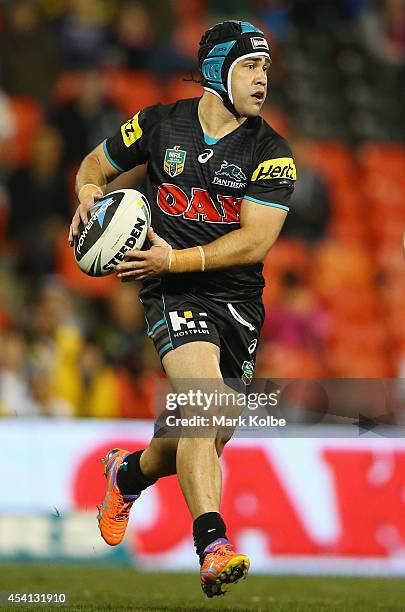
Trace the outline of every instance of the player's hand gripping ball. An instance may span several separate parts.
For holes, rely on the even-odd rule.
[[[87,225],[80,221],[78,235],[74,237],[74,253],[76,261],[81,270],[91,276],[104,276],[115,272],[117,265],[124,260],[126,252],[137,252],[144,244],[150,224],[150,210],[149,205],[144,195],[134,189],[122,189],[111,193],[98,200],[89,211]]]
[[[124,256],[124,262],[119,264],[116,269],[117,275],[122,282],[126,282],[138,280],[143,280],[149,277],[159,276],[168,272],[170,268],[170,262],[172,247],[163,239],[154,232],[152,227],[150,227],[147,234],[151,247],[147,250],[135,250],[127,251]]]

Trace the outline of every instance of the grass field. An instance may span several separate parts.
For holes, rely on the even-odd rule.
[[[197,575],[185,574],[144,574],[128,568],[60,565],[47,566],[18,564],[12,565],[0,565],[0,592],[65,592],[70,600],[68,605],[0,606],[1,609],[25,610],[30,609],[54,611],[110,610],[119,612],[157,611],[205,611],[218,610],[233,611],[250,610],[276,612],[405,612],[405,581],[398,579],[372,579],[309,577],[278,577],[252,576],[234,586],[232,590],[223,597],[208,600],[200,591]]]

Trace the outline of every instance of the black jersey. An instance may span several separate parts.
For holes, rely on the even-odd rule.
[[[288,210],[288,201],[293,189],[296,172],[290,148],[284,139],[279,135],[260,117],[248,119],[235,130],[215,142],[204,135],[198,116],[198,97],[166,105],[157,104],[141,111],[123,125],[116,134],[104,142],[104,150],[111,164],[122,172],[147,162],[146,195],[150,204],[153,229],[176,250],[206,244],[239,227],[239,211],[243,199]],[[145,281],[143,286],[161,290],[163,294],[190,291],[225,302],[244,302],[261,295],[264,284],[261,262],[253,265],[218,271],[167,275]]]

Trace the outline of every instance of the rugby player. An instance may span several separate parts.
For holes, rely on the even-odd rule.
[[[140,164],[147,163],[146,195],[151,206],[153,228],[149,229],[147,250],[127,252],[125,261],[115,267],[121,281],[138,280],[144,284],[139,296],[144,306],[148,330],[167,376],[174,385],[178,379],[239,379],[248,385],[253,374],[256,352],[264,316],[262,300],[262,261],[277,239],[288,211],[288,201],[293,189],[296,172],[289,145],[259,115],[267,94],[268,73],[271,63],[269,46],[262,31],[247,22],[230,20],[217,24],[205,33],[200,42],[198,58],[203,94],[200,98],[181,100],[169,105],[157,104],[142,110],[85,157],[78,172],[76,185],[79,204],[70,228],[69,240],[72,245],[80,220],[87,223],[87,211],[104,195],[107,184],[118,175]],[[107,492],[98,516],[101,535],[109,545],[118,545],[123,538],[132,505],[142,492],[162,477],[176,473],[193,521],[194,540],[201,567],[201,586],[208,597],[222,594],[230,583],[247,574],[250,559],[233,548],[226,535],[226,525],[220,513],[221,477],[219,458],[227,439],[219,434],[213,437],[170,439],[155,435],[147,448],[134,452],[113,448],[104,458]]]

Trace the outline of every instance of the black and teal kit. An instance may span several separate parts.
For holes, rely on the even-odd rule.
[[[243,199],[288,211],[288,202],[297,176],[289,145],[260,117],[248,119],[234,131],[216,141],[204,136],[198,117],[198,98],[175,102],[170,105],[156,105],[141,111],[123,125],[116,134],[104,142],[104,150],[111,164],[122,172],[147,162],[146,197],[150,203],[153,230],[176,249],[183,249],[206,244],[239,227],[239,211]],[[202,340],[213,342],[225,350],[230,332],[239,343],[235,350],[240,356],[221,353],[223,367],[235,363],[224,376],[239,377],[243,361],[253,362],[263,317],[261,298],[264,283],[261,262],[253,265],[224,270],[161,276],[144,281],[141,296],[151,335],[161,358],[170,349],[189,341]],[[219,317],[218,309],[222,309],[225,317]],[[238,304],[243,311],[238,318]],[[230,322],[224,329],[225,318]],[[246,345],[242,356],[241,345]]]

